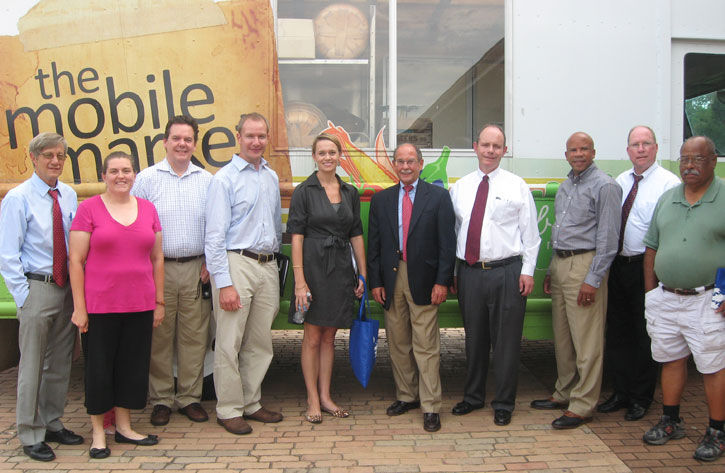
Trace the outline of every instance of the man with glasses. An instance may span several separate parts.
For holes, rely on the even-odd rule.
[[[484,406],[490,351],[493,346],[496,387],[491,404],[494,410],[494,424],[503,426],[510,423],[517,390],[521,336],[527,296],[532,292],[534,281],[533,276],[540,243],[536,209],[531,191],[523,179],[499,167],[507,148],[504,130],[497,125],[490,124],[484,126],[473,144],[478,160],[478,169],[460,179],[450,190],[456,218],[457,248],[457,276],[454,280],[454,290],[458,291],[466,338],[465,342],[467,369],[463,400],[452,408],[453,415],[465,415]]]
[[[655,360],[662,363],[661,381],[663,396],[663,413],[658,424],[645,433],[643,439],[647,444],[658,445],[685,436],[685,430],[680,414],[680,401],[686,382],[688,357],[692,354],[697,370],[702,373],[709,410],[709,424],[694,454],[696,460],[715,461],[725,449],[725,303],[715,309],[712,304],[714,283],[717,269],[725,267],[725,183],[713,174],[717,163],[716,147],[710,138],[696,136],[686,140],[680,149],[679,166],[683,184],[669,190],[659,199],[649,228],[644,240],[646,247],[644,262],[645,310],[648,331],[652,340],[652,354]]]
[[[595,150],[592,138],[583,131],[571,135],[566,143],[565,156],[571,168],[567,179],[560,185],[555,198],[555,224],[552,229],[551,242],[554,249],[547,276],[544,281],[544,292],[552,296],[552,319],[557,367],[557,379],[553,395],[547,399],[532,401],[531,406],[537,409],[568,409],[551,423],[554,429],[571,429],[590,421],[599,398],[602,379],[605,318],[607,299],[607,272],[617,252],[620,226],[622,189],[615,181],[594,164]]]
[[[424,165],[422,154],[417,146],[407,143],[398,146],[394,153],[394,165],[401,183],[374,195],[371,202],[369,222],[368,249],[369,284],[374,299],[385,308],[385,327],[388,340],[396,390],[396,401],[386,410],[389,416],[401,415],[411,409],[422,407],[424,430],[432,432],[440,429],[439,411],[442,401],[439,367],[440,363],[440,338],[437,314],[439,305],[445,301],[452,278],[455,259],[454,215],[449,194],[442,188],[422,181],[419,177]]]
[[[7,193],[0,208],[0,272],[17,306],[17,316],[19,323],[19,344],[21,353],[18,374],[16,418],[18,438],[23,446],[24,454],[37,461],[50,461],[56,458],[53,449],[45,442],[55,442],[66,445],[75,445],[83,443],[83,438],[64,427],[60,419],[64,412],[76,330],[70,321],[73,309],[73,305],[67,267],[67,244],[70,225],[77,208],[77,196],[73,189],[59,180],[66,160],[67,142],[63,137],[54,133],[41,133],[30,141],[28,149],[35,170],[30,178]]]
[[[642,265],[645,251],[643,239],[649,225],[657,201],[664,192],[680,183],[678,177],[655,162],[658,148],[654,131],[646,126],[634,126],[628,134],[627,154],[634,167],[622,173],[615,179],[623,191],[621,228],[618,252],[611,266],[608,283],[606,343],[607,363],[612,375],[613,395],[596,409],[606,414],[626,407],[625,420],[636,421],[645,415],[652,401],[657,379],[658,365],[652,358],[650,347],[651,342],[646,330],[644,315],[644,285]]]

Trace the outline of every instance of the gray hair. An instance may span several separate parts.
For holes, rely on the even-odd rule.
[[[37,156],[44,150],[48,148],[54,148],[61,144],[63,145],[65,154],[68,148],[68,144],[64,137],[58,134],[50,132],[43,132],[34,137],[30,142],[28,147],[30,152],[33,156]]]

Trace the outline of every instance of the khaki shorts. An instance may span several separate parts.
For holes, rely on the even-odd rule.
[[[678,295],[663,290],[661,285],[645,294],[645,315],[647,323],[647,330],[652,341],[651,346],[653,360],[660,362],[670,362],[684,358],[692,354],[698,371],[704,374],[712,374],[725,368],[725,316],[711,309],[712,289],[697,295],[689,296]]]

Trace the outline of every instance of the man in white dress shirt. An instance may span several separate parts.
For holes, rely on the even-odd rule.
[[[160,162],[138,173],[132,192],[134,195],[151,201],[156,208],[163,228],[165,318],[161,325],[153,330],[153,337],[149,381],[149,400],[154,407],[149,421],[156,426],[166,425],[169,421],[172,406],[177,405],[180,412],[196,423],[207,421],[209,416],[200,404],[202,391],[204,358],[207,350],[209,313],[202,310],[202,296],[201,285],[209,280],[204,257],[205,211],[208,188],[212,177],[209,172],[191,163],[198,137],[198,124],[191,116],[180,115],[170,119],[166,125],[163,143],[166,150],[166,157]],[[176,352],[178,380],[175,387],[173,370],[174,352]]]
[[[658,148],[654,131],[646,126],[635,126],[629,131],[627,149],[633,168],[620,174],[615,180],[623,190],[622,201],[623,208],[619,251],[611,267],[608,281],[609,287],[607,311],[606,346],[607,363],[612,376],[613,392],[611,397],[597,408],[598,412],[607,413],[626,408],[625,419],[629,421],[638,420],[645,415],[652,401],[657,379],[657,363],[653,361],[650,347],[651,341],[647,333],[644,315],[644,294],[643,263],[645,248],[643,241],[651,220],[656,203],[665,191],[680,184],[678,177],[655,162]]]
[[[494,422],[498,425],[506,425],[510,422],[516,399],[520,345],[527,296],[532,292],[534,281],[533,276],[540,243],[535,205],[530,189],[523,179],[499,167],[501,160],[507,149],[504,131],[498,125],[485,125],[473,145],[479,161],[479,168],[461,179],[452,186],[451,193],[456,219],[457,249],[457,277],[453,289],[458,291],[466,338],[467,373],[463,400],[452,409],[453,415],[464,415],[484,406],[490,347],[494,352],[494,366],[497,384],[492,404],[494,411]]]

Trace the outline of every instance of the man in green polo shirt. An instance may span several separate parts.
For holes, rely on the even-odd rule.
[[[644,260],[645,298],[645,316],[647,320],[647,329],[652,341],[652,355],[655,360],[662,363],[663,414],[658,424],[643,435],[647,444],[660,445],[671,439],[683,438],[685,431],[679,413],[679,406],[687,375],[687,360],[692,353],[697,369],[703,376],[709,411],[709,425],[703,438],[693,454],[696,459],[714,462],[725,450],[725,304],[715,310],[710,307],[717,268],[725,266],[725,183],[714,175],[717,157],[714,143],[708,137],[696,136],[685,141],[680,150],[679,165],[683,184],[668,190],[658,201],[651,224],[644,240],[646,251]]]

